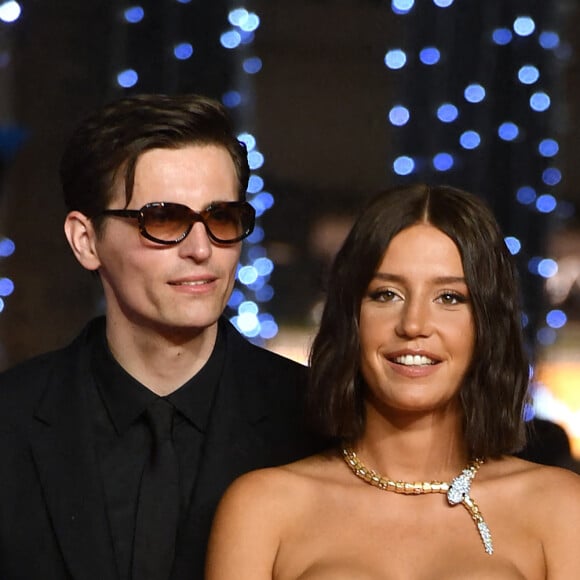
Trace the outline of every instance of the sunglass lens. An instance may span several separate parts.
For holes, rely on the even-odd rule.
[[[245,233],[247,225],[245,206],[241,205],[230,205],[225,203],[223,204],[217,204],[210,208],[204,216],[206,224],[214,237],[219,240],[226,242],[240,239]]]
[[[144,228],[151,238],[165,242],[174,242],[183,238],[188,232],[191,225],[191,213],[188,207],[179,204],[163,203],[155,203],[147,206],[142,209],[143,223]]]

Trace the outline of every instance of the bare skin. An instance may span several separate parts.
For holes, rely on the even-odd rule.
[[[486,554],[474,524],[463,506],[450,507],[443,495],[406,496],[378,490],[355,477],[338,455],[313,457],[284,467],[250,473],[236,482],[227,493],[216,516],[208,557],[207,580],[235,579],[274,580],[392,580],[487,579],[566,580],[577,577],[580,567],[577,540],[580,529],[580,478],[572,472],[538,465],[513,458],[487,462],[480,470],[472,487],[472,496],[478,504],[492,533],[494,544],[494,555]]]
[[[450,506],[443,494],[401,495],[375,488],[354,475],[337,450],[278,468],[246,474],[229,488],[216,514],[208,555],[207,580],[432,580],[485,579],[569,580],[580,576],[580,552],[576,547],[580,532],[580,477],[569,471],[541,466],[510,457],[485,462],[471,486],[471,498],[476,502],[492,534],[494,554],[487,554],[472,517],[462,505]],[[417,224],[394,236],[360,306],[361,369],[367,386],[364,434],[353,447],[366,466],[391,479],[411,482],[435,480],[449,482],[469,463],[463,436],[459,391],[474,352],[474,323],[460,255],[452,240],[428,224]]]

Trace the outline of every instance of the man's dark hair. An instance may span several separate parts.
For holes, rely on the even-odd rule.
[[[467,285],[470,293],[476,334],[473,357],[460,390],[460,397],[464,419],[464,437],[469,453],[474,457],[495,457],[516,451],[524,444],[523,406],[528,396],[529,368],[521,330],[520,298],[516,270],[495,218],[484,202],[472,194],[447,186],[431,187],[421,184],[391,188],[374,197],[361,212],[333,263],[328,283],[328,290],[320,327],[313,343],[310,357],[311,381],[308,397],[309,413],[317,430],[324,436],[339,441],[354,441],[362,435],[365,422],[364,404],[365,386],[360,370],[359,316],[362,299],[393,237],[403,230],[417,223],[430,223],[453,240],[460,253]]]
[[[61,181],[66,205],[69,211],[77,210],[94,220],[98,228],[98,216],[111,200],[114,185],[123,179],[126,205],[130,202],[133,190],[136,165],[139,158],[146,151],[157,148],[175,149],[191,145],[216,145],[224,147],[231,156],[237,174],[239,199],[245,198],[249,175],[246,147],[235,135],[232,122],[224,107],[218,101],[199,95],[174,95],[147,94],[123,98],[107,105],[86,119],[72,135],[65,149],[60,166]]]

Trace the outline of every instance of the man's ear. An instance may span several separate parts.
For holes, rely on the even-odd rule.
[[[64,231],[69,244],[76,258],[82,266],[88,270],[94,271],[98,269],[101,265],[96,248],[96,233],[92,221],[82,213],[78,211],[72,211],[67,214],[64,224]]]

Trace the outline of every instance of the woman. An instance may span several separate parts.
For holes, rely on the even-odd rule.
[[[514,268],[495,219],[485,205],[474,196],[452,188],[419,186],[394,188],[377,196],[360,215],[333,263],[324,313],[311,352],[312,381],[308,403],[316,427],[336,444],[327,452],[286,466],[253,472],[237,480],[224,496],[215,519],[208,557],[207,580],[292,580],[492,578],[497,579],[563,579],[580,578],[580,478],[572,472],[527,462],[509,455],[523,445],[522,411],[527,399],[528,367],[522,340]]]

